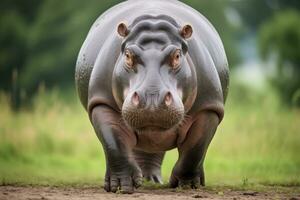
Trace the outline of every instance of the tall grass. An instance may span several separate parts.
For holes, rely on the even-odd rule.
[[[68,96],[57,90],[47,92],[41,91],[34,99],[33,108],[24,109],[15,114],[9,107],[10,100],[5,94],[0,94],[0,181],[4,184],[14,183],[27,184],[101,184],[105,171],[105,160],[101,146],[90,124],[87,114],[80,104],[76,95],[71,92]],[[205,165],[207,181],[208,185],[265,184],[300,185],[300,110],[281,107],[275,95],[271,90],[255,91],[235,83],[231,89],[226,108],[226,114],[208,150]],[[177,153],[175,149],[168,153],[164,161],[162,170],[165,181],[167,181],[173,166],[177,158]]]

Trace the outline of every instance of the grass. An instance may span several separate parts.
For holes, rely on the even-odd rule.
[[[49,92],[40,92],[35,99],[32,109],[24,109],[15,114],[9,107],[9,98],[5,95],[0,95],[0,184],[69,185],[101,185],[105,170],[105,160],[101,146],[91,126],[87,115],[74,94],[66,98],[56,90]],[[300,186],[300,110],[281,107],[272,91],[254,92],[253,97],[250,93],[242,94],[243,90],[235,88],[229,97],[226,107],[225,117],[216,134],[209,148],[205,163],[206,176],[208,187],[226,185],[248,187],[260,185],[293,186]],[[177,157],[176,149],[168,152],[163,164],[162,173],[166,183]]]

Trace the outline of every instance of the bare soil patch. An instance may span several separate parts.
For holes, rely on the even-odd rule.
[[[290,187],[285,189],[271,188],[265,191],[252,191],[248,190],[244,191],[225,188],[221,190],[219,189],[206,189],[188,190],[143,188],[139,189],[133,194],[114,194],[105,192],[102,188],[92,187],[56,187],[34,186],[0,186],[0,200],[50,200],[54,199],[67,200],[87,199],[108,200],[135,200],[139,199],[146,200],[153,200],[157,199],[162,200],[176,200],[215,199],[230,199],[234,200],[245,199],[279,199],[300,200],[300,193],[298,187]]]

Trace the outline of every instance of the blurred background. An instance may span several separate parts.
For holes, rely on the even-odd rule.
[[[0,5],[0,159],[0,184],[18,183],[23,184],[101,184],[105,170],[105,161],[102,148],[89,122],[88,117],[80,103],[75,90],[74,77],[75,64],[79,50],[92,24],[100,14],[110,7],[120,2],[116,0],[63,0],[1,0]],[[226,106],[225,117],[214,138],[208,151],[205,166],[208,185],[250,185],[254,184],[271,185],[300,185],[300,13],[300,0],[184,0],[184,2],[196,9],[208,18],[220,34],[225,47],[231,72],[231,81],[228,100]],[[166,183],[178,153],[174,150],[168,153],[163,165],[163,176]]]

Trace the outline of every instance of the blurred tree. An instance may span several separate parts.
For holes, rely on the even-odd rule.
[[[289,104],[293,103],[300,105],[300,98],[299,94],[300,90],[300,13],[294,10],[288,10],[290,11],[281,12],[276,15],[264,24],[261,28],[259,34],[259,43],[260,51],[262,58],[267,59],[270,55],[274,54],[277,58],[277,64],[276,73],[272,80],[273,83],[280,93],[283,101]]]
[[[251,29],[255,30],[267,20],[271,17],[276,13],[283,10],[291,8],[294,9],[300,9],[300,1],[298,0],[237,0],[233,1],[231,1],[231,5],[238,11],[245,24],[251,28]]]
[[[15,0],[2,0],[0,4],[1,9],[0,24],[0,90],[4,90],[11,93],[16,102],[20,102],[20,91],[25,91],[29,97],[32,96],[41,83],[47,88],[59,85],[69,87],[74,85],[74,68],[79,50],[92,24],[100,14],[110,7],[120,2],[120,0],[90,0],[86,2],[79,0]],[[183,1],[190,5],[205,15],[212,23],[220,34],[225,46],[225,49],[228,55],[230,65],[237,62],[238,58],[238,54],[235,47],[234,36],[234,30],[226,17],[226,10],[228,6],[228,0],[213,0],[209,1],[187,0]]]
[[[11,91],[11,99],[13,109],[18,109],[20,102],[19,72],[24,66],[28,55],[27,52],[27,39],[29,26],[33,23],[38,9],[42,1],[36,0],[30,0],[26,1],[20,0],[2,0],[0,3],[0,13],[1,11],[0,20],[0,85],[0,89],[3,89],[7,91]]]
[[[63,1],[59,0],[46,0],[39,10],[36,22],[32,27],[30,36],[28,37],[29,51],[29,56],[22,74],[21,82],[28,91],[35,91],[41,82],[47,87],[51,87],[56,85],[65,86],[69,86],[74,84],[74,68],[79,50],[90,27],[96,18],[106,9],[119,2],[120,1],[105,1],[91,0],[87,3],[80,0],[67,0]]]
[[[235,27],[228,19],[226,13],[230,7],[230,1],[226,0],[212,0],[208,1],[204,0],[184,0],[182,1],[191,6],[197,10],[207,18],[217,30],[224,44],[230,67],[235,66],[240,60],[240,56],[237,50],[237,44],[236,39],[238,32],[239,27]]]

